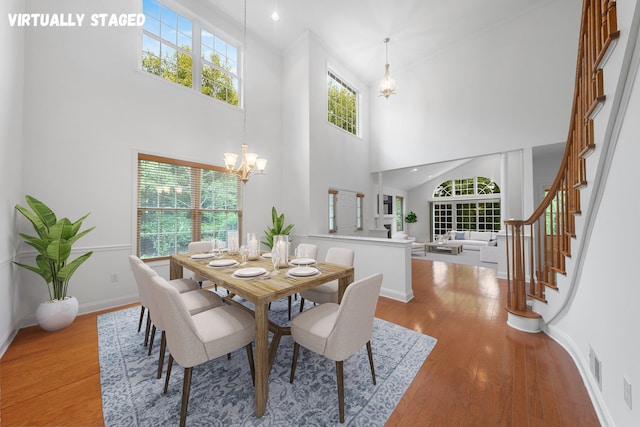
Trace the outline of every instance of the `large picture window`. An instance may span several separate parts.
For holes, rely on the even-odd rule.
[[[500,188],[493,180],[483,177],[457,179],[444,181],[434,190],[433,197],[439,200],[432,203],[432,230],[433,236],[442,235],[452,230],[479,231],[491,231],[498,232],[501,228],[501,210],[500,201],[495,199],[495,195],[500,193]]]
[[[226,242],[228,230],[239,230],[242,213],[240,203],[241,189],[239,177],[220,167],[148,155],[140,153],[138,157],[137,212],[137,255],[143,259],[161,259],[175,253],[187,252],[189,242],[204,240],[221,240]]]
[[[239,106],[239,50],[238,46],[222,38],[209,28],[205,28],[201,23],[194,19],[190,19],[154,0],[143,0],[143,10],[145,17],[142,38],[142,70],[195,90],[221,101],[235,106]]]

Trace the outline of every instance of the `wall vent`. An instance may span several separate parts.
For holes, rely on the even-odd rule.
[[[590,352],[589,356],[590,360],[590,366],[591,372],[600,390],[602,390],[602,367],[600,358],[597,355],[594,350],[590,346]]]

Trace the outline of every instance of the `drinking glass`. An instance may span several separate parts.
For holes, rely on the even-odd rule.
[[[279,251],[274,247],[272,250],[272,254],[271,259],[273,266],[273,272],[272,274],[276,275],[279,268],[280,256]]]
[[[245,265],[247,264],[248,250],[243,244],[242,247],[241,245],[239,251],[241,258],[241,265]]]

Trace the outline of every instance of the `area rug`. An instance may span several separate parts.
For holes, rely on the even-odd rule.
[[[334,362],[303,348],[300,353],[294,383],[288,383],[294,342],[289,335],[281,340],[269,382],[269,401],[264,416],[258,419],[254,413],[254,391],[244,348],[232,353],[231,358],[221,357],[194,368],[187,420],[187,426],[318,426],[339,425],[337,391]],[[167,394],[162,394],[165,375],[160,379],[156,379],[160,334],[158,333],[151,356],[147,356],[147,348],[143,348],[143,332],[136,332],[140,309],[135,307],[98,316],[99,355],[103,410],[105,426],[155,426],[178,425],[181,399],[183,369],[175,363]],[[377,384],[373,385],[365,347],[344,362],[345,392],[345,426],[383,426],[436,343],[436,339],[376,318],[372,342]],[[282,324],[287,324],[287,301],[283,299],[272,304],[269,318]],[[298,303],[294,302],[293,313],[297,312]]]

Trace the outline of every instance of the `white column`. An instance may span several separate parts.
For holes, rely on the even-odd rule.
[[[383,181],[383,177],[382,172],[378,172],[378,214],[376,226],[377,229],[384,229],[384,198]]]
[[[508,158],[507,153],[501,153],[500,160],[500,170],[501,212],[501,221],[502,225],[506,219],[510,219],[508,203],[507,199],[508,189]]]

